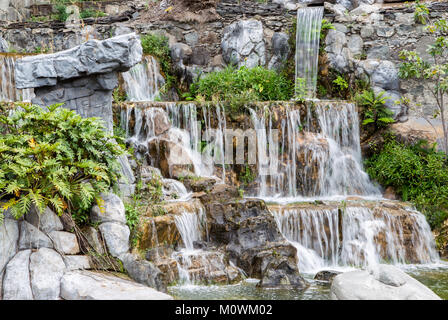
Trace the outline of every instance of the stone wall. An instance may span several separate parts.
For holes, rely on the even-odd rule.
[[[362,5],[347,14],[342,6],[326,4],[326,18],[334,23],[336,29],[329,32],[326,41],[326,49],[328,53],[331,66],[343,73],[353,73],[359,77],[368,76],[375,91],[386,91],[386,95],[390,97],[388,105],[400,120],[406,120],[408,116],[415,117],[433,114],[436,107],[436,100],[420,81],[408,80],[401,80],[397,77],[400,63],[399,54],[401,50],[415,50],[425,58],[429,58],[426,50],[432,39],[424,29],[424,25],[414,23],[413,9],[402,4],[388,5]],[[448,2],[438,2],[430,5],[431,19],[448,18]],[[394,103],[402,96],[409,98],[411,107],[409,111],[407,106]]]
[[[45,51],[54,52],[71,48],[89,39],[104,39],[119,34],[135,31],[141,34],[156,32],[168,36],[173,60],[178,77],[187,85],[202,73],[218,69],[229,63],[252,66],[259,64],[272,68],[280,66],[282,61],[293,48],[289,48],[288,41],[296,14],[296,7],[288,1],[269,0],[263,3],[257,1],[229,0],[214,1],[215,5],[199,11],[186,7],[180,7],[181,0],[173,0],[142,6],[132,1],[122,1],[135,9],[126,16],[116,16],[112,14],[105,20],[85,20],[85,26],[77,28],[68,27],[61,23],[10,23],[0,28],[0,39],[4,38],[9,44],[9,50],[21,52],[33,52],[38,48]],[[397,76],[399,60],[398,53],[401,49],[424,51],[430,40],[423,30],[423,26],[414,23],[412,10],[402,3],[369,5],[363,4],[371,1],[338,1],[338,6],[326,2],[325,18],[335,24],[337,30],[331,30],[326,40],[326,47],[332,66],[343,73],[355,74],[359,77],[368,77],[377,92],[385,90],[389,96],[388,105],[395,113],[396,118],[404,121],[410,116],[419,116],[423,113],[432,115],[435,105],[434,99],[421,83],[413,81],[400,81]],[[436,2],[431,9],[431,17],[448,17],[446,2]],[[413,109],[395,103],[403,94],[410,99]],[[356,8],[349,12],[347,8]]]

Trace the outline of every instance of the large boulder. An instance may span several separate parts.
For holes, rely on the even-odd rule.
[[[29,267],[30,271],[31,285],[34,299],[39,300],[55,300],[59,299],[60,291],[60,282],[66,268],[65,264],[61,256],[54,250],[46,248],[42,248],[30,255],[30,263]]]
[[[3,281],[3,294],[2,296],[4,300],[33,300],[33,294],[31,289],[30,280],[29,264],[30,258],[31,250],[24,250],[19,252],[11,259],[6,268],[5,275]]]
[[[43,213],[41,214],[33,204],[30,210],[25,216],[25,220],[32,225],[45,233],[48,233],[52,231],[63,231],[63,225],[60,219],[51,209],[47,207]]]
[[[73,233],[61,231],[53,231],[49,233],[49,236],[53,242],[54,246],[54,247],[57,251],[62,253],[71,255],[78,254],[80,251],[76,235]]]
[[[27,249],[37,249],[45,247],[49,248],[53,248],[53,243],[49,237],[44,233],[26,221],[22,221],[20,224],[20,233],[19,248],[20,250]]]
[[[278,70],[283,66],[288,57],[290,49],[289,42],[289,37],[287,34],[280,32],[275,32],[272,38],[272,47],[273,55],[268,65],[268,68]]]
[[[16,77],[16,85],[17,89],[44,87],[45,86],[55,86],[61,80],[66,80],[76,78],[85,77],[91,75],[106,74],[115,71],[123,72],[128,70],[133,66],[141,61],[142,57],[142,49],[139,37],[135,33],[118,36],[101,41],[93,39],[71,49],[52,54],[29,56],[16,61],[16,69],[15,73]]]
[[[111,222],[107,222],[100,225],[99,227],[101,234],[102,234],[108,250],[110,254],[114,257],[118,257],[128,252],[129,248],[129,241],[130,231],[128,226],[126,225]]]
[[[266,50],[264,41],[263,26],[260,21],[253,19],[247,20],[239,20],[226,27],[223,32],[221,44],[224,62],[228,64],[233,64],[239,67],[244,65],[250,68],[254,67],[258,65],[264,66],[266,62]]]
[[[125,208],[122,200],[116,195],[112,193],[107,194],[100,194],[101,203],[96,205],[92,207],[90,217],[93,223],[94,222],[102,223],[107,222],[115,222],[125,224],[126,222]]]
[[[371,272],[364,270],[346,272],[335,277],[332,283],[331,290],[331,298],[335,300],[442,300],[434,292],[418,281],[394,266],[388,265],[379,265],[376,271]]]
[[[219,245],[224,245],[230,260],[237,266],[245,271],[251,277],[261,279],[260,285],[267,287],[282,287],[305,288],[308,283],[300,276],[297,261],[297,249],[284,239],[279,230],[273,216],[269,211],[263,201],[256,199],[236,199],[237,190],[233,187],[222,185],[216,185],[212,191],[201,197],[206,210],[210,239]]]
[[[137,282],[148,286],[156,289],[160,291],[166,291],[166,283],[163,283],[163,276],[160,270],[155,266],[151,262],[140,259],[134,254],[129,253],[122,255],[121,260],[125,269],[131,278]]]
[[[9,218],[5,218],[0,226],[0,274],[6,265],[12,257],[16,254],[18,245],[19,234],[19,230],[18,221]]]
[[[61,298],[68,300],[172,300],[171,296],[155,290],[146,286],[106,274],[87,271],[72,271],[66,273],[63,277],[61,283]]]

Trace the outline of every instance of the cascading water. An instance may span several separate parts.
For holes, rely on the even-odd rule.
[[[122,75],[124,82],[124,89],[127,95],[127,101],[154,101],[159,94],[159,90],[165,81],[161,74],[159,65],[156,59],[151,56],[144,56],[142,62],[136,65],[126,72],[122,73]]]
[[[15,76],[14,69],[16,57],[11,55],[0,55],[0,102],[13,102],[17,101],[30,102],[34,95],[34,89],[25,89],[21,90],[15,88]]]
[[[295,74],[296,82],[296,95],[305,98],[314,98],[316,89],[318,65],[319,45],[321,25],[324,8],[322,7],[307,7],[305,8],[299,8],[297,12],[296,54],[295,58],[296,70]]]
[[[359,128],[356,108],[353,103],[340,104],[329,102],[315,102],[314,107],[320,130],[313,134],[309,119],[301,119],[299,110],[285,109],[285,118],[278,131],[273,127],[272,114],[266,107],[261,113],[250,109],[253,125],[257,133],[258,182],[259,188],[255,196],[267,199],[297,200],[308,198],[333,198],[355,195],[381,197],[380,190],[371,183],[368,176],[363,170],[360,147]],[[280,156],[277,150],[282,150]],[[277,136],[280,131],[281,137]]]
[[[224,257],[222,253],[214,251],[207,251],[200,249],[195,249],[195,242],[204,240],[204,232],[207,228],[204,208],[200,208],[198,212],[192,213],[188,212],[184,212],[180,215],[175,215],[175,220],[176,226],[181,236],[184,248],[174,253],[173,256],[177,263],[180,281],[187,284],[198,283],[210,279],[214,273],[226,274],[225,268]]]
[[[299,268],[304,272],[311,272],[328,267],[352,266],[370,269],[374,269],[380,262],[387,262],[397,264],[417,263],[422,264],[437,263],[439,259],[432,234],[424,216],[419,212],[409,209],[393,214],[383,207],[372,208],[353,206],[348,206],[340,209],[334,208],[311,209],[275,206],[271,210],[282,233],[298,250]]]

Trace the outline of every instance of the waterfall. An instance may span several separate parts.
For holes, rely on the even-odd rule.
[[[204,136],[201,135],[201,123],[199,120],[201,116],[198,112],[196,105],[193,103],[185,104],[168,104],[167,109],[169,117],[173,126],[189,133],[190,146],[194,154],[200,157],[199,165],[200,169],[196,174],[200,176],[213,176],[215,169],[215,165],[220,165],[222,169],[221,176],[221,182],[225,181],[225,145],[226,117],[224,108],[220,106],[216,106],[215,111],[217,122],[217,128],[212,128],[212,111],[210,106],[202,106],[202,121],[204,124]],[[205,146],[202,145],[206,142]]]
[[[142,62],[136,65],[126,72],[122,73],[122,75],[124,82],[124,89],[127,95],[127,99],[130,101],[154,101],[159,95],[159,89],[165,82],[160,73],[160,68],[156,59],[151,56],[144,56]]]
[[[297,248],[298,252],[299,267],[302,272],[311,272],[328,267],[358,267],[370,269],[374,269],[379,263],[386,262],[398,265],[413,263],[427,264],[439,262],[433,237],[424,216],[420,213],[409,209],[394,213],[383,207],[370,208],[366,207],[324,208],[313,209],[275,206],[271,210],[282,234]]]
[[[360,145],[358,117],[355,104],[351,103],[315,102],[314,107],[319,129],[314,133],[309,119],[311,111],[309,107],[307,119],[301,119],[299,110],[285,108],[285,119],[281,123],[279,128],[273,128],[273,113],[266,107],[260,112],[251,109],[251,119],[257,134],[257,149],[258,173],[257,180],[259,187],[254,195],[262,198],[269,199],[296,200],[314,198],[339,198],[354,195],[375,197],[379,198],[381,194],[378,188],[371,183],[367,173],[363,170]],[[280,132],[281,136],[276,135]]]
[[[181,236],[185,249],[188,251],[194,250],[194,242],[202,240],[202,233],[203,229],[201,226],[201,222],[204,218],[205,213],[201,208],[198,214],[194,213],[183,212],[181,215],[177,215],[174,217],[175,219],[176,226]]]
[[[16,57],[12,55],[0,55],[0,102],[13,102],[17,101],[30,102],[34,95],[34,89],[24,89],[20,90],[15,88],[15,73],[14,69]]]
[[[324,8],[322,7],[307,7],[305,8],[299,8],[297,12],[296,54],[295,58],[296,70],[295,74],[296,82],[296,95],[305,98],[311,98],[315,97],[315,93],[317,80],[318,65],[319,45],[321,26]]]

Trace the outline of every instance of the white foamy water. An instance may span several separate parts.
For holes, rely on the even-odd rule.
[[[126,72],[122,72],[122,76],[124,81],[124,89],[127,95],[127,101],[154,101],[159,95],[160,88],[164,85],[165,81],[163,77],[160,73],[160,68],[156,59],[151,56],[144,56],[142,62],[136,65]]]
[[[310,273],[327,268],[356,267],[374,270],[379,263],[391,263],[395,265],[420,264],[430,265],[439,263],[439,257],[435,248],[435,243],[430,229],[423,215],[416,211],[410,210],[399,215],[393,214],[384,208],[349,207],[343,209],[341,214],[337,208],[327,209],[305,209],[282,207],[276,207],[271,210],[282,233],[298,250],[299,267],[301,271]]]

